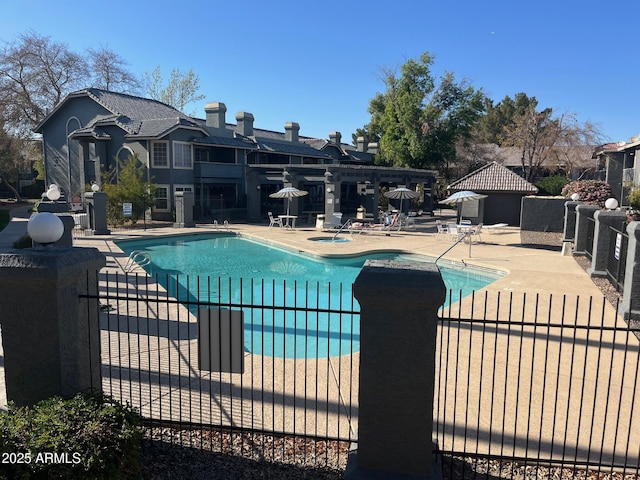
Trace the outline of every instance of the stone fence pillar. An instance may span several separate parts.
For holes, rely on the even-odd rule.
[[[640,222],[633,221],[628,224],[626,229],[629,237],[628,243],[623,291],[623,297],[618,313],[626,320],[640,321]]]
[[[576,220],[574,242],[574,248],[573,255],[585,255],[587,251],[588,237],[589,221],[593,218],[596,211],[600,210],[600,207],[593,205],[576,205],[576,211],[577,213]]]
[[[566,201],[565,204],[564,225],[563,232],[563,242],[573,242],[575,237],[576,213],[576,207],[583,203],[576,201]]]
[[[349,480],[370,479],[428,479],[441,477],[441,467],[434,455],[432,442],[436,336],[437,330],[437,311],[446,298],[446,289],[437,266],[432,263],[413,263],[378,260],[368,260],[354,283],[354,295],[361,307],[358,430],[358,449],[350,455],[344,478]]]
[[[88,192],[84,193],[86,203],[87,203],[90,225],[90,229],[94,235],[109,235],[110,231],[107,227],[107,197],[106,193],[97,191],[99,192]]]
[[[177,228],[194,227],[195,223],[193,220],[194,196],[193,192],[178,191],[174,194],[176,213],[176,222],[172,225]]]
[[[82,390],[101,390],[101,367],[98,301],[78,298],[81,292],[97,293],[97,271],[107,263],[105,257],[95,249],[77,248],[40,247],[0,254],[0,294],[2,339],[4,352],[4,364],[7,399],[14,401],[17,406],[32,405],[43,399],[55,396],[71,397]]]
[[[613,227],[622,231],[626,222],[626,212],[598,210],[594,214],[595,224],[591,266],[586,272],[593,277],[606,277],[608,264],[610,255],[614,252],[610,252],[611,238],[614,235],[610,227]]]

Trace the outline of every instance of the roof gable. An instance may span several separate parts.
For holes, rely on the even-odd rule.
[[[195,121],[178,110],[170,106],[156,100],[93,88],[83,90],[71,93],[36,127],[35,131],[41,131],[42,126],[65,104],[74,98],[83,97],[88,97],[112,114],[106,117],[103,116],[84,126],[82,130],[93,129],[106,125],[116,125],[126,132],[127,136],[148,137],[160,137],[175,127],[201,128]]]
[[[536,193],[538,188],[510,170],[496,162],[492,162],[485,165],[473,172],[450,184],[448,188],[453,191],[468,190],[479,192],[509,192]]]

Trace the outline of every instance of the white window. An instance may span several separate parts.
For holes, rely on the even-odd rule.
[[[192,145],[187,143],[181,142],[173,142],[173,152],[174,156],[173,163],[174,168],[193,169],[192,151]]]
[[[193,185],[175,185],[174,188],[174,192],[193,192]]]
[[[169,193],[170,189],[168,185],[156,185],[155,195],[156,203],[154,209],[157,211],[169,211]]]
[[[168,142],[152,142],[152,166],[158,168],[169,168],[168,155]]]

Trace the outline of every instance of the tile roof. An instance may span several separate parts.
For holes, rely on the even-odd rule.
[[[511,192],[536,193],[538,188],[507,168],[496,162],[490,162],[473,172],[450,184],[448,188],[453,191],[470,190],[478,192]]]

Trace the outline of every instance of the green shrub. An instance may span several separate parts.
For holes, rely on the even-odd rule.
[[[123,406],[109,397],[96,394],[79,394],[67,401],[58,397],[45,400],[32,407],[16,408],[10,404],[8,413],[0,413],[0,452],[1,460],[0,479],[54,478],[75,479],[114,479],[139,478],[141,473],[141,447],[142,433],[139,416],[131,408]]]
[[[566,185],[562,190],[562,195],[569,198],[573,193],[577,193],[581,202],[588,205],[597,205],[603,208],[607,199],[613,196],[611,188],[609,184],[603,181],[597,180],[585,180],[581,181],[574,181]]]
[[[32,240],[28,234],[25,234],[13,243],[13,248],[18,249],[32,248],[33,244]]]
[[[627,198],[627,200],[630,206],[635,210],[640,210],[640,187],[637,187],[632,189]]]
[[[567,176],[560,174],[545,177],[536,183],[536,186],[540,189],[540,193],[544,195],[549,195],[556,196],[561,194],[563,188],[569,181]]]

